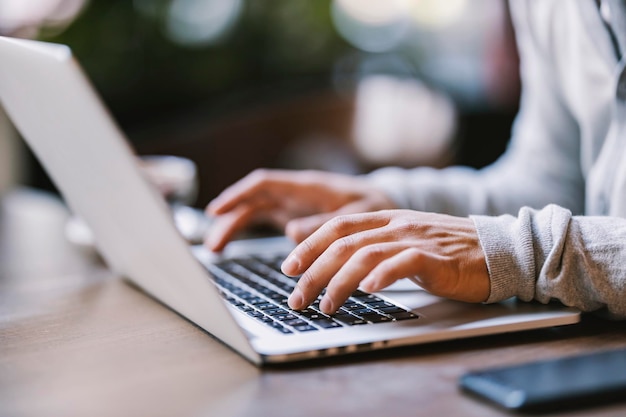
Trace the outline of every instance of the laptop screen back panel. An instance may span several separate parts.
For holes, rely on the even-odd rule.
[[[164,200],[142,175],[134,153],[99,100],[66,46],[0,37],[0,99],[7,112],[62,194],[72,210],[84,219],[93,231],[99,250],[111,268],[132,281],[151,295],[233,347],[254,363],[261,360],[252,349],[245,335],[236,324],[216,290],[209,282],[207,273],[191,253],[187,244],[174,226],[169,210]]]

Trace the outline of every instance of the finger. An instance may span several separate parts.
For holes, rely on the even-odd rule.
[[[388,242],[390,243],[375,244],[364,247],[360,249],[345,263],[334,277],[330,280],[325,294],[320,303],[320,307],[325,314],[334,314],[336,311],[359,286],[360,282],[380,263],[406,249],[406,243]]]
[[[208,213],[215,215],[223,214],[231,210],[238,205],[242,203],[260,196],[267,198],[269,192],[282,194],[284,192],[283,188],[289,185],[289,181],[284,180],[284,174],[280,171],[260,170],[256,170],[239,181],[224,190],[220,195],[210,202],[207,208]]]
[[[282,270],[286,275],[295,276],[304,273],[312,264],[316,260],[332,245],[335,244],[335,249],[341,253],[349,249],[353,243],[348,239],[342,239],[359,232],[380,228],[388,224],[390,220],[389,215],[382,212],[368,213],[341,216],[337,216],[325,223],[311,235],[299,244],[290,254],[282,266]]]
[[[256,210],[255,207],[248,205],[241,205],[233,210],[215,218],[212,225],[205,245],[211,250],[215,252],[222,251],[227,244],[237,232],[245,228],[250,222]]]
[[[361,288],[367,292],[374,292],[379,291],[400,279],[412,276],[421,275],[433,275],[433,272],[438,269],[440,262],[435,256],[416,248],[407,248],[378,264],[361,283]]]
[[[289,299],[289,304],[292,308],[297,309],[304,308],[314,301],[331,280],[348,260],[360,249],[376,243],[389,241],[393,237],[389,233],[375,229],[373,230],[368,230],[343,237],[332,243],[325,252],[316,259],[309,268],[304,271]]]
[[[359,200],[342,206],[339,210],[326,213],[322,213],[306,217],[291,220],[287,224],[285,232],[290,238],[297,242],[301,242],[317,230],[325,223],[335,217],[342,215],[355,214],[370,211],[369,201]]]

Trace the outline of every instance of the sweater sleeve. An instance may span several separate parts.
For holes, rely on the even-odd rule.
[[[463,216],[474,214],[515,214],[523,206],[541,208],[551,203],[566,207],[578,215],[584,211],[584,182],[580,162],[580,130],[563,97],[554,61],[552,32],[544,29],[550,26],[550,14],[541,9],[541,2],[511,2],[511,8],[521,62],[522,94],[519,113],[515,121],[509,146],[503,156],[492,165],[480,170],[463,167],[452,167],[439,170],[423,167],[408,170],[391,167],[375,171],[367,176],[375,185],[387,191],[398,207]],[[481,147],[478,137],[475,145]]]
[[[550,204],[541,210],[526,208],[520,210],[517,217],[506,215],[496,217],[482,216],[472,216],[485,254],[491,281],[491,292],[488,302],[494,302],[515,296],[525,301],[536,300],[545,304],[555,298],[566,305],[589,311],[605,308],[618,317],[626,318],[626,266],[620,261],[626,258],[626,219],[611,217],[573,216],[569,210]]]

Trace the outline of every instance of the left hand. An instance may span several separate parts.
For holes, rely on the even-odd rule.
[[[260,169],[251,173],[225,190],[207,206],[207,214],[214,216],[213,226],[206,243],[207,247],[213,251],[221,251],[237,232],[251,225],[262,223],[273,225],[284,229],[287,236],[299,243],[329,219],[341,215],[392,208],[396,207],[383,190],[378,188],[362,177],[313,170],[293,171]]]
[[[325,314],[333,314],[359,286],[366,292],[376,292],[405,277],[412,277],[425,290],[435,295],[468,302],[483,302],[489,297],[490,283],[485,257],[474,225],[471,219],[438,214],[404,210],[386,210],[370,213],[338,216],[326,223],[296,247],[282,265],[283,272],[291,276],[303,274],[289,299],[289,306],[294,309],[306,308],[327,287],[319,307]]]

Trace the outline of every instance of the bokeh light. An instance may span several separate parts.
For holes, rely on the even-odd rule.
[[[237,21],[242,12],[243,6],[242,0],[172,0],[168,12],[165,25],[166,33],[171,40],[183,46],[192,47],[199,47],[217,43],[227,34]]]
[[[422,165],[429,165],[440,161],[449,148],[457,127],[457,115],[455,107],[451,100],[441,93],[433,90],[418,80],[381,75],[374,75],[364,78],[360,83],[357,90],[353,132],[353,141],[360,155],[368,162],[379,165],[398,164],[409,166]]]
[[[414,29],[431,31],[445,29],[453,25],[463,17],[466,11],[468,4],[467,0],[390,0],[386,1],[374,0],[334,0],[331,5],[331,11],[336,28],[343,37],[354,46],[366,52],[387,52],[401,45]]]
[[[403,40],[409,31],[411,22],[409,16],[409,0],[389,0],[385,1],[373,0],[334,0],[331,4],[331,12],[337,31],[350,43],[361,50],[369,52],[387,52],[398,46]]]
[[[410,13],[416,24],[422,28],[439,29],[448,27],[457,22],[467,11],[467,0],[414,0],[410,2]]]

